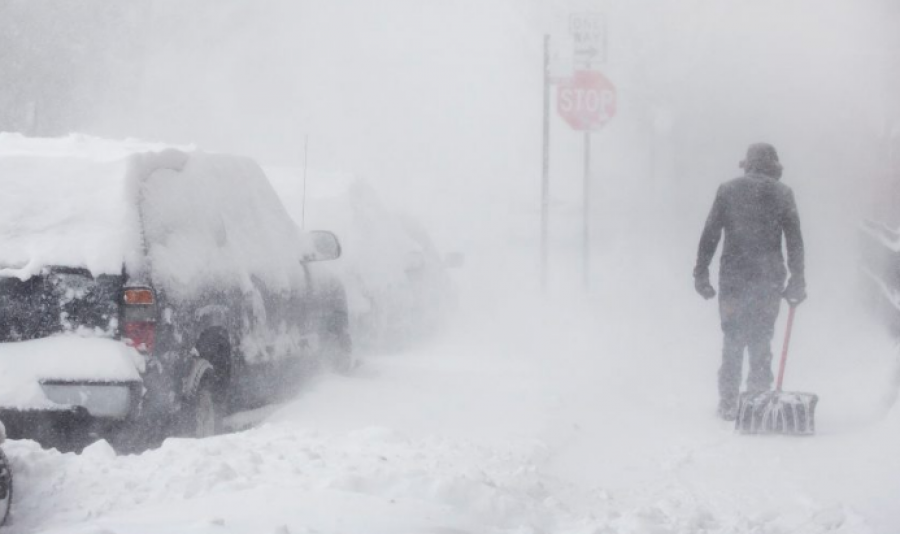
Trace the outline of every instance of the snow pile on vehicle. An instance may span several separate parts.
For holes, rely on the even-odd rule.
[[[85,267],[95,275],[121,273],[123,263],[134,264],[138,261],[141,240],[136,202],[138,170],[134,154],[163,154],[167,147],[132,141],[115,142],[81,136],[52,139],[30,139],[17,134],[2,133],[0,137],[0,174],[4,191],[0,198],[0,276],[13,276],[26,279],[50,265]]]
[[[225,287],[238,287],[249,293],[261,282],[269,292],[287,292],[302,287],[303,280],[299,262],[313,250],[311,242],[303,239],[258,165],[248,158],[205,154],[194,152],[180,169],[159,169],[143,181],[141,207],[149,259],[155,281],[174,299],[188,299],[195,295]],[[259,313],[264,313],[261,301]]]
[[[128,382],[141,381],[138,370],[143,370],[144,361],[142,356],[134,349],[114,340],[100,338],[80,337],[76,335],[58,335],[47,338],[11,343],[0,343],[0,407],[37,409],[58,407],[47,398],[41,386],[41,380],[48,379],[67,381],[114,382]]]
[[[155,280],[163,281],[175,299],[197,289],[199,279],[210,285],[226,277],[239,278],[244,286],[250,287],[250,273],[259,273],[272,290],[287,289],[289,277],[298,276],[296,264],[310,249],[284,215],[284,209],[259,167],[249,158],[204,153],[192,147],[173,147],[130,140],[112,141],[76,135],[57,139],[31,139],[15,134],[0,134],[0,172],[5,190],[0,199],[0,276],[30,277],[48,266],[86,267],[93,275],[122,273],[123,266],[134,277],[145,270],[145,246]],[[267,252],[279,250],[277,258]]]

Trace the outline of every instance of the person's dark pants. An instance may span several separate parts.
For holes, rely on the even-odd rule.
[[[719,301],[721,324],[724,335],[722,364],[719,371],[719,379],[720,411],[726,412],[736,408],[742,377],[743,355],[746,347],[749,356],[749,371],[747,381],[747,391],[752,392],[770,391],[773,382],[771,341],[774,333],[774,326],[779,312],[781,293],[779,286],[769,285],[764,287],[748,288],[721,292]]]

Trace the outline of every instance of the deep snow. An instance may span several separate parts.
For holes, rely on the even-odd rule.
[[[106,21],[91,14],[91,24],[70,25],[97,39],[94,50],[120,52],[89,74],[78,95],[93,95],[95,111],[74,97],[69,115],[47,116],[61,97],[54,91],[8,111],[31,115],[26,127],[46,132],[82,129],[109,136],[140,135],[263,157],[268,163],[297,166],[308,134],[314,167],[363,172],[384,194],[407,201],[438,236],[465,247],[469,257],[459,321],[433,344],[399,353],[366,355],[354,376],[321,376],[259,428],[203,441],[172,440],[143,456],[114,458],[102,443],[79,456],[40,451],[31,443],[9,443],[19,486],[10,533],[35,532],[392,532],[739,533],[896,532],[900,526],[897,409],[884,415],[896,350],[877,323],[847,297],[855,292],[854,229],[864,200],[867,213],[890,200],[881,180],[881,133],[895,105],[887,73],[896,27],[884,1],[612,1],[609,73],[619,88],[619,116],[594,138],[594,283],[590,298],[570,298],[581,279],[576,258],[580,237],[581,137],[553,117],[551,153],[553,276],[549,301],[532,299],[539,211],[541,44],[550,10],[564,2],[460,0],[422,7],[421,1],[300,3],[292,0],[265,4],[155,1],[133,17],[145,51],[113,46],[101,38]],[[719,337],[715,307],[692,294],[690,274],[697,236],[717,183],[733,176],[747,142],[772,141],[781,152],[786,182],[795,188],[809,248],[810,301],[800,310],[786,386],[819,393],[819,436],[810,439],[740,438],[713,417]],[[47,15],[25,45],[59,43],[61,51],[78,50]],[[36,75],[24,97],[59,86]],[[66,58],[39,64],[67,77]]]
[[[43,451],[31,442],[7,443],[18,483],[10,534],[29,532],[89,533],[212,532],[281,533],[475,532],[644,533],[891,533],[900,525],[900,515],[893,503],[900,487],[898,412],[884,410],[885,374],[894,363],[894,345],[863,310],[814,298],[799,311],[786,389],[813,390],[821,395],[818,435],[811,438],[743,437],[714,417],[718,337],[715,309],[692,294],[690,284],[675,285],[665,276],[646,282],[639,295],[653,294],[674,306],[646,306],[642,300],[623,297],[621,288],[636,280],[623,272],[600,284],[592,300],[518,298],[489,303],[477,296],[475,282],[465,287],[462,315],[432,344],[398,353],[370,354],[352,376],[321,376],[307,385],[296,400],[277,409],[257,428],[204,440],[170,439],[159,449],[137,456],[116,457],[102,441],[79,455]]]

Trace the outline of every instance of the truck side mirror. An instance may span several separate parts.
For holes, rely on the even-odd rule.
[[[335,234],[329,231],[310,231],[309,235],[315,251],[315,256],[305,258],[305,261],[328,261],[338,259],[342,253],[342,249],[338,239]]]

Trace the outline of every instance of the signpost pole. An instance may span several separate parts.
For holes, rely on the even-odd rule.
[[[607,58],[607,23],[605,14],[593,10],[569,15],[569,31],[574,41],[573,62],[580,67],[569,79],[557,83],[557,109],[560,115],[574,130],[583,132],[584,144],[583,211],[583,284],[585,293],[590,291],[591,255],[591,131],[599,130],[615,115],[617,106],[615,86],[596,67],[596,62],[605,63]]]
[[[583,280],[585,293],[590,290],[590,264],[591,257],[590,234],[591,191],[590,174],[590,166],[591,162],[590,155],[591,141],[590,130],[584,131],[584,171],[583,194]]]
[[[550,35],[544,35],[544,64],[543,97],[543,153],[541,195],[541,240],[540,244],[541,252],[540,280],[542,293],[546,294],[548,283],[548,259],[549,253],[548,249],[549,229],[549,176],[550,120]]]
[[[304,148],[304,163],[302,179],[302,195],[301,218],[301,229],[305,229],[305,218],[306,194],[307,178],[308,156],[309,134],[305,135]]]

